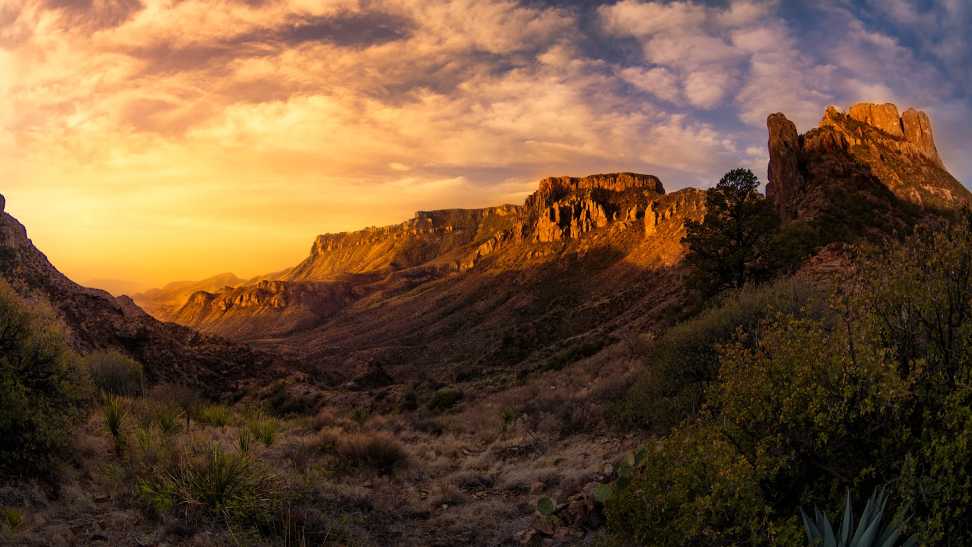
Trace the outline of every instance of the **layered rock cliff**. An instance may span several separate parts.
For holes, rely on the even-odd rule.
[[[926,113],[910,109],[900,116],[895,105],[862,103],[851,106],[845,114],[833,106],[827,109],[818,127],[800,136],[794,124],[781,113],[773,114],[768,118],[770,164],[767,194],[773,200],[784,217],[790,218],[810,216],[821,210],[828,198],[828,189],[843,187],[848,191],[878,199],[882,187],[904,202],[927,208],[955,209],[972,203],[972,194],[945,169],[936,147],[930,119]],[[848,186],[849,181],[856,181],[855,185]],[[882,207],[894,207],[883,203]]]
[[[667,194],[657,177],[628,173],[543,179],[523,204],[480,209],[419,212],[406,223],[348,233],[318,236],[307,259],[278,277],[230,289],[195,293],[173,318],[183,324],[240,339],[293,345],[296,352],[313,349],[323,361],[333,359],[329,346],[376,352],[375,347],[401,346],[401,336],[442,339],[442,314],[463,323],[480,316],[475,294],[509,276],[517,277],[516,285],[494,285],[490,297],[523,301],[536,291],[547,291],[569,280],[596,294],[606,291],[612,296],[579,300],[557,311],[566,314],[597,302],[611,302],[625,291],[619,283],[633,275],[639,279],[676,264],[684,251],[680,242],[684,220],[703,215],[704,192],[690,190]],[[566,324],[607,326],[610,322],[598,312],[582,320],[581,316],[557,319],[554,338],[578,331]],[[591,262],[620,269],[618,274],[596,286],[586,287],[590,279],[575,279],[575,275],[590,276]],[[509,309],[496,314],[507,319],[506,325],[492,324],[486,329],[493,333],[518,328],[520,321],[511,320]],[[454,353],[460,342],[450,338],[449,349],[428,358],[434,361]],[[545,277],[574,262],[577,270]],[[629,310],[630,304],[618,304],[614,312],[619,316]],[[571,291],[566,290],[552,301],[563,303]],[[487,328],[477,323],[470,329]]]

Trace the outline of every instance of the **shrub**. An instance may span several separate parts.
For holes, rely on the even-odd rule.
[[[143,368],[140,363],[116,351],[103,351],[90,354],[84,359],[92,380],[96,387],[106,392],[116,395],[130,396],[140,394],[143,390],[144,385]]]
[[[149,393],[149,398],[155,401],[162,403],[175,405],[179,410],[185,419],[187,431],[190,428],[191,420],[203,405],[203,399],[197,390],[189,386],[177,384],[159,384],[152,388]]]
[[[337,437],[334,441],[334,450],[340,461],[341,466],[373,469],[383,474],[389,474],[407,462],[407,454],[398,442],[389,436],[371,434],[357,433]]]
[[[229,408],[224,405],[208,405],[199,409],[196,414],[197,421],[201,423],[217,427],[224,427],[230,424],[233,418],[232,413]]]
[[[103,398],[103,406],[105,426],[115,442],[116,452],[120,454],[125,450],[124,423],[127,413],[127,409],[123,400],[119,397],[110,393],[106,393]]]
[[[434,412],[443,412],[450,409],[460,402],[463,398],[463,393],[458,389],[450,387],[439,388],[434,394],[432,398],[427,404],[427,408]]]
[[[42,476],[50,478],[59,462],[66,456],[72,427],[76,422],[87,392],[79,366],[79,357],[68,348],[61,330],[52,312],[30,306],[20,299],[6,283],[0,281],[0,440],[0,474],[16,476]]]
[[[652,344],[644,358],[645,367],[625,396],[613,405],[614,415],[625,425],[650,428],[663,432],[675,426],[684,419],[697,413],[703,407],[706,386],[716,378],[719,368],[719,347],[736,339],[751,342],[762,321],[775,315],[797,313],[815,317],[822,317],[829,314],[825,294],[814,286],[793,280],[783,280],[758,288],[745,288],[730,295],[718,306],[704,312],[697,317],[669,329]]]
[[[772,524],[768,510],[762,499],[759,482],[751,465],[715,430],[702,427],[687,427],[676,431],[647,450],[647,454],[636,467],[622,476],[613,494],[606,502],[605,507],[611,531],[627,545],[652,545],[676,547],[686,545],[793,545],[802,536],[794,517],[788,527],[782,530]]]
[[[225,452],[218,444],[212,444],[206,453],[195,455],[188,451],[174,469],[155,475],[147,475],[138,482],[138,491],[142,500],[162,514],[176,507],[191,520],[201,517],[209,517],[228,524],[254,525],[265,532],[271,530],[282,502],[283,494],[279,479],[246,455]]]
[[[8,530],[9,531],[16,531],[24,523],[24,517],[23,513],[16,509],[8,507],[0,507],[0,531]]]
[[[278,423],[275,419],[268,417],[255,417],[248,422],[245,427],[249,430],[253,437],[268,447],[272,445],[275,439],[277,431],[279,427]]]

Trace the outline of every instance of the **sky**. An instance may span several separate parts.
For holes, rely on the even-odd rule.
[[[889,101],[926,110],[932,118],[940,151],[951,172],[964,183],[972,182],[972,156],[964,152],[972,134],[972,3],[967,0],[734,0],[703,2],[557,0],[0,0],[0,192],[7,197],[7,210],[26,224],[33,240],[61,270],[78,281],[121,279],[142,288],[229,271],[249,277],[290,267],[306,256],[316,234],[402,222],[417,210],[521,203],[543,176],[634,171],[659,175],[667,189],[712,186],[726,170],[743,165],[765,178],[767,158],[765,120],[770,112],[785,112],[802,132],[815,126],[827,105]]]

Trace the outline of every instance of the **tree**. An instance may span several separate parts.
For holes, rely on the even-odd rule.
[[[727,172],[715,187],[706,192],[706,214],[701,222],[690,221],[686,223],[686,235],[683,241],[689,246],[689,253],[685,260],[694,271],[689,283],[708,296],[727,288],[739,288],[748,283],[762,281],[768,278],[771,271],[768,257],[769,243],[780,222],[772,206],[758,190],[760,182],[750,170],[740,168]]]

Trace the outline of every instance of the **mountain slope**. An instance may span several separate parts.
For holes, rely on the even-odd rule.
[[[22,296],[50,303],[66,325],[72,347],[83,353],[103,349],[117,349],[143,362],[148,380],[174,382],[198,386],[211,395],[218,396],[237,389],[241,383],[271,376],[284,364],[280,359],[235,343],[178,325],[161,323],[144,312],[128,297],[115,298],[105,291],[82,287],[61,274],[31,242],[23,225],[0,208],[0,275]]]
[[[201,291],[207,291],[214,292],[227,287],[236,287],[247,282],[232,273],[223,273],[198,281],[187,281],[173,282],[162,287],[131,295],[132,299],[144,310],[158,319],[164,321],[171,321],[173,316],[192,294]]]
[[[215,333],[293,350],[309,362],[332,368],[352,370],[374,362],[389,364],[463,364],[466,370],[501,364],[550,360],[544,346],[579,347],[588,352],[607,343],[609,333],[643,323],[645,309],[673,302],[680,287],[673,267],[684,253],[680,242],[684,219],[701,217],[704,193],[693,189],[667,194],[656,176],[619,173],[578,178],[567,177],[542,179],[536,192],[521,206],[508,205],[483,209],[420,212],[403,224],[317,237],[308,259],[276,279],[212,293],[197,291],[174,317],[176,321]]]

